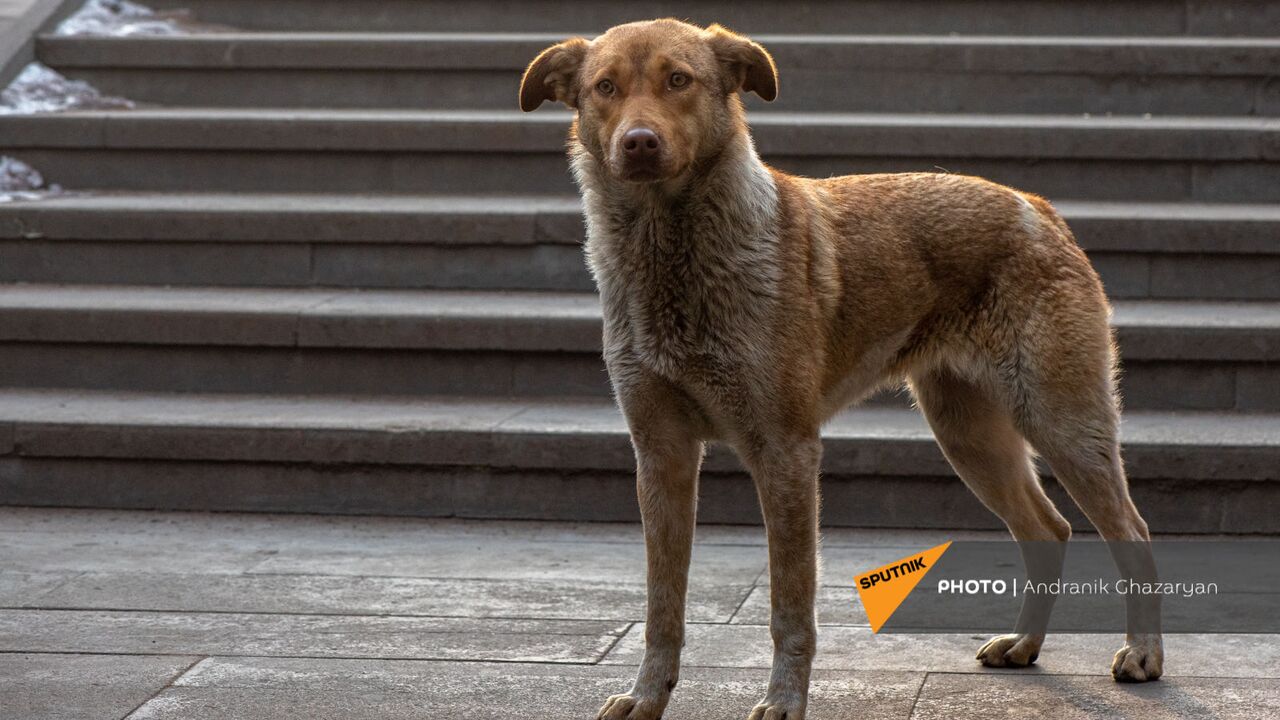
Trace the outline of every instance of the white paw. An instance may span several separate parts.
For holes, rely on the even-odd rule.
[[[1043,636],[1018,634],[999,635],[989,640],[978,650],[976,657],[985,667],[1027,667],[1036,661],[1043,642]]]
[[[1163,654],[1162,643],[1159,636],[1144,636],[1128,643],[1115,654],[1111,669],[1114,680],[1121,682],[1144,682],[1158,679],[1163,673]]]
[[[805,715],[805,701],[797,698],[775,700],[767,698],[752,709],[747,720],[803,720]]]
[[[661,699],[638,696],[631,694],[612,695],[607,699],[597,715],[597,720],[657,720],[661,717],[667,703],[666,699]]]

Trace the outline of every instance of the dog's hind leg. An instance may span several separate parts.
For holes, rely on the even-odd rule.
[[[1020,369],[1011,389],[1020,412],[1015,416],[1019,429],[1051,467],[1056,478],[1105,540],[1121,575],[1121,582],[1155,583],[1156,569],[1147,525],[1132,501],[1122,462],[1118,434],[1120,415],[1114,380],[1115,353],[1107,316],[1107,303],[1095,275],[1079,273],[1077,283],[1067,279],[1041,289],[1037,313],[1018,333]],[[1116,653],[1111,670],[1116,680],[1138,682],[1156,679],[1162,674],[1163,656],[1159,594],[1126,592],[1126,645]]]
[[[1005,523],[1020,547],[1029,577],[1034,583],[1050,582],[1060,577],[1070,526],[1045,494],[1039,482],[1026,441],[1016,427],[1010,414],[988,389],[945,369],[933,369],[911,375],[911,386],[916,399],[948,461],[975,495]],[[1056,596],[1034,592],[1026,594],[1014,633],[995,637],[980,647],[976,657],[985,665],[993,667],[1023,667],[1035,662],[1044,640],[1044,630]]]
[[[1068,387],[1049,387],[1038,393],[1042,410],[1028,421],[1027,434],[1032,443],[1049,464],[1060,484],[1065,488],[1108,545],[1123,582],[1152,583],[1158,578],[1147,526],[1131,499],[1117,439],[1118,418],[1108,376],[1098,385],[1103,391],[1096,393]],[[1151,681],[1162,675],[1163,655],[1160,622],[1160,595],[1126,592],[1126,644],[1114,657],[1111,670],[1115,680],[1133,682]]]

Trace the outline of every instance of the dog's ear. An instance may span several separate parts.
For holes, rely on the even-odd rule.
[[[707,27],[708,43],[723,68],[729,91],[755,92],[766,101],[773,101],[778,95],[778,81],[776,67],[769,53],[760,45],[717,24]]]
[[[538,55],[527,68],[523,76],[519,92],[520,106],[523,111],[528,112],[535,110],[545,101],[559,101],[576,109],[578,90],[577,76],[590,44],[584,38],[576,37],[547,48]]]

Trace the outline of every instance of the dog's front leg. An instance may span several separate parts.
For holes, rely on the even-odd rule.
[[[774,649],[772,672],[766,696],[750,713],[748,720],[802,720],[806,711],[810,672],[816,649],[815,593],[817,584],[818,550],[818,477],[822,444],[816,433],[789,442],[769,445],[748,459],[757,488],[768,535],[771,612],[770,626]]]
[[[687,580],[696,518],[697,480],[704,445],[673,408],[654,407],[652,394],[630,401],[619,392],[630,425],[637,462],[637,491],[646,542],[648,596],[645,632],[645,653],[634,687],[626,694],[613,696],[607,699],[598,716],[599,720],[656,720],[661,717],[678,680],[683,639]]]

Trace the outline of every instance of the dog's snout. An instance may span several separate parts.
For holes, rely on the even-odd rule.
[[[661,141],[655,132],[647,128],[634,128],[627,131],[622,138],[622,147],[628,158],[634,160],[650,159],[656,156],[661,148]]]

